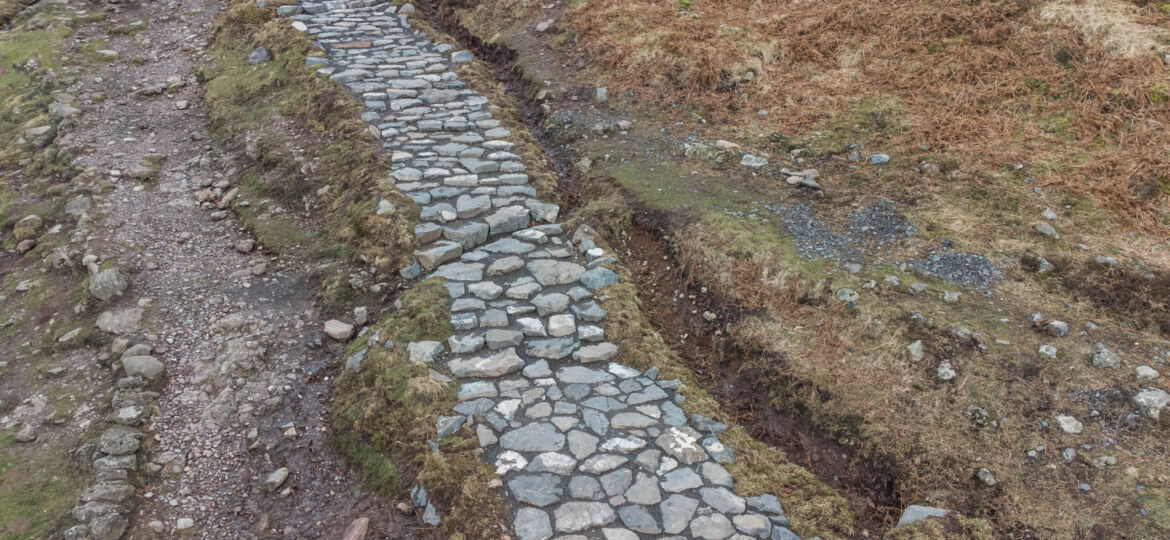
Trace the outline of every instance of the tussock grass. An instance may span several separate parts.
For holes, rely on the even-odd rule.
[[[496,477],[492,468],[478,459],[479,447],[472,430],[466,427],[441,441],[441,453],[433,452],[427,443],[436,437],[435,423],[440,415],[447,415],[456,401],[455,386],[435,381],[429,373],[429,366],[411,363],[405,348],[410,341],[429,340],[444,341],[452,332],[449,320],[447,293],[439,280],[430,278],[400,295],[401,308],[391,313],[350,346],[349,355],[366,349],[360,372],[346,370],[337,378],[333,411],[338,446],[375,490],[400,496],[416,482],[422,482],[445,515],[440,529],[448,538],[498,538],[506,529],[502,498],[486,484]],[[391,350],[381,344],[388,338],[396,344]],[[371,342],[373,335],[379,336],[381,342]]]
[[[0,28],[10,24],[15,16],[21,12],[24,8],[34,3],[34,0],[0,0]]]
[[[1087,41],[1099,41],[1106,50],[1115,55],[1126,58],[1133,58],[1170,47],[1170,30],[1159,26],[1156,18],[1144,16],[1141,9],[1132,3],[1115,0],[1095,0],[1091,1],[1057,0],[1043,5],[1040,9],[1041,18],[1077,28]]]

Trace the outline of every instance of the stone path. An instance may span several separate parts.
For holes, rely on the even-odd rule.
[[[512,507],[515,532],[523,540],[557,538],[604,538],[608,540],[667,537],[715,539],[736,538],[796,539],[777,499],[771,495],[744,498],[735,493],[731,476],[723,466],[734,461],[733,453],[717,439],[726,426],[707,418],[683,413],[678,380],[656,380],[657,369],[640,372],[621,364],[618,346],[605,341],[604,312],[593,293],[619,279],[605,264],[614,261],[580,231],[568,240],[556,220],[560,208],[537,200],[519,157],[511,152],[510,134],[487,110],[487,99],[459,81],[453,65],[472,58],[470,53],[427,41],[391,4],[355,1],[280,7],[278,11],[327,50],[327,59],[309,59],[323,74],[348,86],[366,104],[363,119],[378,129],[393,160],[393,181],[422,208],[416,265],[402,270],[408,278],[427,274],[446,278],[455,333],[447,342],[409,343],[410,359],[443,368],[460,381],[459,404],[437,424],[439,438],[473,424],[487,459],[502,477]],[[419,487],[413,497],[431,524],[442,518]]]

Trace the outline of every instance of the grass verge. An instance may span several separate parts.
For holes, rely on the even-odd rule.
[[[412,202],[395,189],[388,179],[389,162],[376,137],[360,119],[362,109],[356,98],[340,84],[323,78],[306,65],[306,57],[323,55],[304,34],[290,27],[287,20],[275,17],[275,9],[284,1],[257,8],[254,2],[234,2],[218,19],[210,54],[211,64],[201,72],[207,83],[206,95],[214,134],[224,145],[244,150],[251,160],[250,180],[242,185],[252,199],[262,201],[262,207],[250,211],[266,217],[289,210],[320,209],[305,213],[315,225],[313,235],[274,235],[270,227],[254,229],[261,241],[274,251],[287,253],[320,251],[332,245],[346,245],[348,252],[386,271],[408,263],[413,247],[413,226],[418,210]],[[264,46],[274,58],[258,64],[250,64],[247,57],[256,46]],[[398,209],[378,216],[374,208],[383,197]]]
[[[447,308],[449,295],[439,279],[428,279],[401,294],[399,307],[350,346],[349,354],[364,354],[359,372],[346,369],[336,380],[333,412],[339,447],[372,487],[387,493],[401,493],[417,482],[423,484],[445,515],[440,526],[447,538],[480,538],[499,537],[508,528],[503,519],[503,499],[487,485],[495,476],[493,469],[478,459],[479,445],[470,428],[464,427],[441,441],[438,453],[429,446],[436,436],[436,421],[440,415],[447,415],[456,402],[455,384],[441,382],[432,377],[429,366],[410,362],[406,347],[409,342],[426,340],[443,341],[452,333]],[[391,349],[384,346],[387,338],[395,345]]]
[[[65,450],[58,447],[43,448],[15,442],[12,429],[0,432],[0,536],[7,539],[47,538],[67,520],[68,512],[80,495],[85,485],[74,481],[75,465],[71,464]]]

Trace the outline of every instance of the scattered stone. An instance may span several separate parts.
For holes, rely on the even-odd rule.
[[[256,64],[267,61],[270,57],[269,53],[267,49],[261,46],[259,46],[252,50],[249,56],[249,64]]]
[[[766,166],[768,162],[767,158],[756,156],[752,154],[744,154],[740,161],[740,165],[743,166],[753,168],[758,168]]]
[[[110,268],[99,271],[91,276],[88,289],[93,296],[102,301],[107,301],[116,296],[120,296],[126,290],[128,283],[125,277],[115,268]]]
[[[369,528],[369,518],[365,517],[358,517],[351,521],[343,533],[341,540],[364,540]],[[301,6],[282,6],[280,9],[287,7],[294,7],[298,8]]]
[[[1092,366],[1106,368],[1112,368],[1117,369],[1120,365],[1120,359],[1102,343],[1099,342],[1094,345],[1095,350],[1091,355]]]
[[[35,441],[38,436],[37,425],[31,422],[26,422],[21,425],[21,427],[14,436],[15,441],[25,443]]]
[[[1068,330],[1068,324],[1063,321],[1057,320],[1052,320],[1045,323],[1044,329],[1047,334],[1053,337],[1062,337],[1066,335]]]
[[[1114,466],[1119,462],[1116,457],[1107,455],[1101,456],[1095,457],[1090,460],[1093,466],[1097,468],[1104,468]]]
[[[999,483],[999,479],[987,468],[981,468],[976,472],[976,476],[986,487],[993,487]]]
[[[96,327],[104,332],[117,335],[127,334],[135,331],[140,327],[141,321],[144,315],[144,309],[137,307],[114,310],[108,310],[101,313],[96,320]]]
[[[336,320],[330,320],[324,323],[324,331],[326,335],[335,340],[344,342],[350,339],[353,335],[354,329],[353,325]]]
[[[1134,403],[1144,415],[1154,420],[1159,420],[1161,410],[1170,404],[1170,394],[1158,388],[1145,388],[1136,394],[1133,398]]]
[[[945,517],[951,512],[948,510],[929,506],[917,505],[909,505],[903,512],[896,526],[902,526],[917,522],[932,517]]]
[[[1080,434],[1083,430],[1083,424],[1074,417],[1070,415],[1062,415],[1064,414],[1056,416],[1057,423],[1063,431],[1073,434]]]
[[[238,241],[234,243],[234,248],[237,252],[245,254],[252,252],[255,248],[255,241],[251,239],[243,239]]]
[[[855,302],[860,298],[860,294],[855,290],[847,288],[842,288],[837,290],[836,297],[838,301],[850,303]]]
[[[918,362],[924,359],[925,355],[922,340],[917,340],[906,346],[908,360],[912,362]]]
[[[139,376],[149,381],[153,381],[159,378],[165,370],[165,365],[152,356],[127,356],[122,357],[121,361],[124,370],[127,376]]]
[[[1040,222],[1035,225],[1035,230],[1040,234],[1049,238],[1054,239],[1060,239],[1060,234],[1049,223],[1045,222]]]
[[[282,467],[275,470],[267,476],[263,482],[263,488],[270,493],[275,491],[285,482],[289,475],[289,471],[286,467]]]
[[[412,342],[407,345],[407,349],[410,361],[413,363],[418,363],[431,364],[435,362],[438,356],[443,351],[443,346],[440,342],[432,341],[422,341],[418,342]]]

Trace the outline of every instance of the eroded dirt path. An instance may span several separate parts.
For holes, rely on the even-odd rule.
[[[141,329],[124,335],[129,345],[146,344],[167,368],[153,416],[142,426],[146,459],[127,538],[169,537],[181,531],[204,538],[339,536],[354,518],[369,517],[370,537],[407,537],[411,534],[392,504],[364,491],[329,442],[326,363],[341,351],[322,343],[321,325],[306,268],[296,260],[271,256],[251,239],[232,213],[215,207],[238,181],[228,160],[207,143],[207,117],[196,75],[217,4],[209,0],[145,3],[110,13],[105,22],[81,27],[75,37],[78,43],[89,41],[117,26],[147,20],[146,28],[131,35],[104,35],[103,50],[117,51],[116,59],[100,68],[96,77],[79,82],[70,91],[92,106],[62,145],[81,150],[80,164],[111,188],[93,246],[105,256],[117,259],[130,284],[112,311],[144,307]],[[264,487],[268,475],[284,467],[289,473],[277,486]],[[194,191],[211,188],[217,198],[201,208]]]

